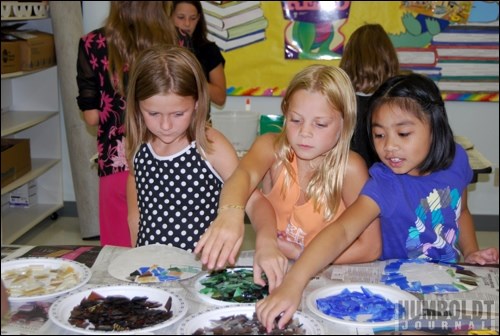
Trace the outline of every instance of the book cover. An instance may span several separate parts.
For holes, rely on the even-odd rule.
[[[222,18],[218,18],[211,15],[205,12],[205,17],[207,24],[217,28],[220,30],[227,29],[252,21],[261,17],[263,17],[263,10],[259,7],[249,10],[250,11],[245,11],[235,15],[229,16]]]
[[[499,84],[498,80],[496,81],[481,81],[459,80],[455,81],[453,80],[441,79],[437,84],[441,91],[448,91],[471,92],[499,92]]]
[[[437,56],[436,51],[432,46],[427,48],[397,48],[396,50],[399,62],[401,67],[407,67],[418,66],[422,67],[425,66],[429,67],[431,66],[435,66],[437,61]]]
[[[499,41],[498,27],[487,27],[483,26],[479,27],[475,26],[449,26],[447,29],[433,36],[432,43],[460,43],[483,44],[494,44],[498,45]]]
[[[443,60],[470,60],[474,59],[479,60],[499,60],[499,45],[482,45],[460,44],[451,44],[439,45],[439,44],[434,46],[437,53],[438,59]]]
[[[244,24],[233,27],[228,29],[220,30],[212,26],[208,25],[208,32],[212,34],[220,37],[227,40],[236,38],[264,30],[268,27],[268,22],[266,18],[262,16],[262,17]]]
[[[265,39],[265,31],[261,31],[256,33],[230,40],[225,40],[215,35],[208,33],[208,39],[216,43],[219,48],[226,52],[238,48],[257,42],[261,41]]]
[[[247,10],[251,8],[260,7],[260,1],[226,1],[217,3],[212,1],[201,1],[201,3],[204,13],[208,13],[215,17],[223,17],[233,15],[242,11]]]
[[[459,61],[449,60],[438,62],[438,67],[441,67],[441,71],[442,77],[461,77],[465,78],[470,77],[486,79],[489,78],[494,78],[498,79],[499,75],[498,69],[499,69],[499,61],[483,61],[479,62],[475,61]]]

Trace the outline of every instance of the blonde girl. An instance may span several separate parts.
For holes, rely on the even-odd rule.
[[[312,65],[299,72],[292,80],[282,101],[281,108],[285,118],[284,128],[280,134],[268,133],[258,138],[224,187],[221,198],[221,205],[244,205],[255,188],[262,184],[262,192],[274,207],[276,226],[265,222],[263,226],[254,225],[257,234],[254,264],[255,282],[263,284],[260,274],[261,268],[266,273],[271,290],[281,282],[287,266],[286,259],[297,259],[302,251],[317,234],[337,218],[357,197],[368,177],[368,172],[362,157],[348,149],[355,125],[356,115],[356,97],[349,78],[344,71],[337,67],[322,65]],[[330,262],[347,263],[372,261],[379,257],[381,247],[378,221],[374,219],[372,225],[338,258]],[[205,245],[201,262],[215,263],[220,249],[216,242],[221,239],[210,229],[202,238],[195,252],[200,252]],[[217,217],[213,228],[225,228],[227,233],[242,224],[224,212]]]

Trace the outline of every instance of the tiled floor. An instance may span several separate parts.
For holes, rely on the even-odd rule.
[[[79,223],[77,217],[61,217],[54,221],[49,219],[44,221],[14,242],[14,244],[27,245],[62,245],[66,244],[71,245],[99,245],[99,240],[83,240],[80,235]],[[499,247],[499,232],[486,232],[477,232],[478,241],[481,248],[490,247],[494,246]],[[246,230],[242,250],[249,250],[254,249],[255,239],[255,234],[250,224],[245,226]]]

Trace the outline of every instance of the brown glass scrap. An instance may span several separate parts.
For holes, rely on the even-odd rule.
[[[161,303],[149,301],[147,297],[135,297],[131,299],[123,296],[110,296],[104,297],[97,293],[92,292],[88,298],[84,298],[78,306],[74,307],[68,320],[70,324],[80,328],[88,328],[91,324],[94,326],[89,328],[90,330],[107,331],[120,331],[144,328],[163,322],[171,318],[173,314],[171,310],[172,300],[170,296],[165,305],[165,310],[161,309],[154,309],[161,306]]]
[[[307,333],[299,322],[295,320],[290,321],[283,329],[274,328],[270,333],[267,333],[266,329],[257,318],[255,312],[250,320],[246,315],[242,314],[222,317],[218,320],[211,320],[213,327],[206,327],[197,329],[192,335],[304,335]]]

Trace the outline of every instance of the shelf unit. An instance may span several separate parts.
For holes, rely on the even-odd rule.
[[[28,72],[18,72],[1,75],[1,95],[2,99],[1,132],[2,138],[29,138],[32,167],[31,171],[7,185],[1,188],[2,205],[1,214],[1,238],[2,244],[10,244],[47,217],[57,216],[57,211],[63,207],[63,200],[61,128],[59,88],[56,65],[45,69]],[[37,189],[36,203],[27,208],[13,208],[9,207],[10,192],[31,181],[36,181]],[[35,20],[27,19],[20,20],[27,23],[25,27],[47,32],[52,30],[50,19],[40,19]]]

